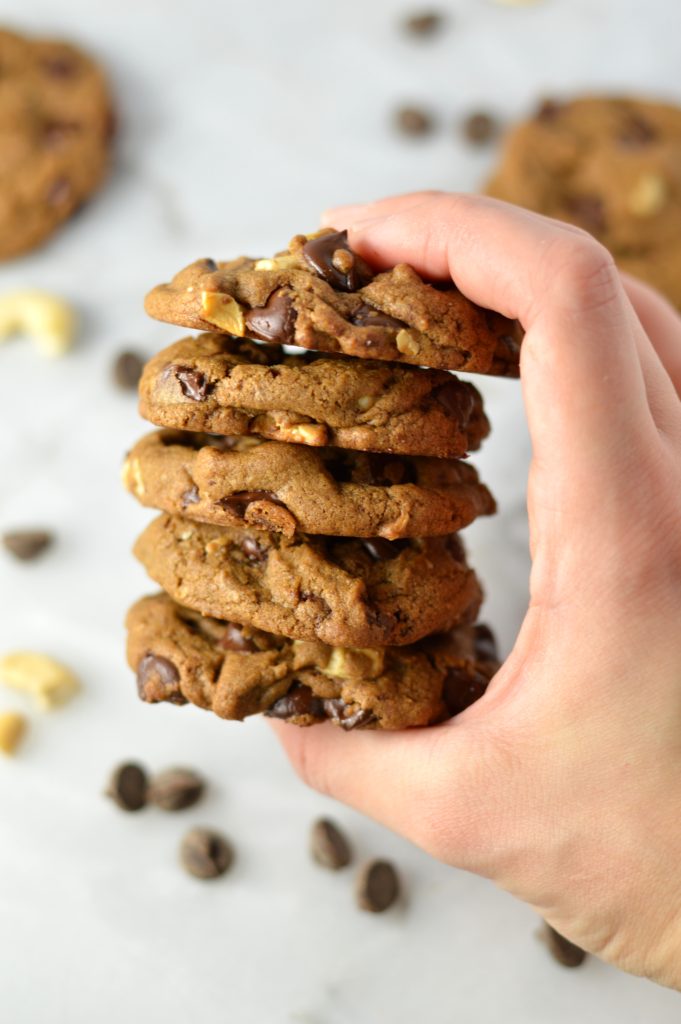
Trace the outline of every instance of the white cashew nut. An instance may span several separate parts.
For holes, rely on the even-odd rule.
[[[0,295],[0,342],[16,334],[27,335],[34,340],[42,354],[51,357],[63,355],[73,344],[76,331],[76,318],[73,308],[62,299],[52,294],[36,290],[24,290]]]

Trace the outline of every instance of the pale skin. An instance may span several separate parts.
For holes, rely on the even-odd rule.
[[[438,193],[421,193],[328,211],[326,223],[349,230],[349,242],[377,268],[407,261],[429,279],[451,278],[471,300],[520,320],[526,330],[521,359],[521,386],[533,447],[527,495],[532,563],[529,606],[514,647],[483,698],[448,724],[398,733],[344,732],[330,725],[301,729],[281,723],[273,724],[297,772],[309,784],[381,822],[448,864],[486,876],[530,905],[571,941],[621,968],[681,990],[681,318],[657,292],[618,273],[608,253],[585,232],[489,199]]]

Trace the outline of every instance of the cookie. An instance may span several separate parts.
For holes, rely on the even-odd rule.
[[[158,285],[146,298],[147,313],[158,319],[200,330],[221,331],[237,336],[360,357],[394,361],[448,370],[459,370],[517,376],[521,332],[517,324],[472,303],[452,285],[425,283],[412,267],[403,263],[377,275],[347,244],[347,232],[325,229],[309,236],[296,235],[287,250],[270,259],[241,258],[219,263],[209,259],[198,260],[177,274],[169,284]]]
[[[2,156],[0,171],[0,259],[7,259],[38,246],[97,189],[106,174],[113,126],[112,105],[105,79],[97,65],[81,51],[65,42],[28,39],[7,31],[0,31],[0,149]]]
[[[577,225],[592,233],[612,252],[620,268],[638,276],[663,291],[671,301],[681,308],[681,108],[634,98],[586,97],[563,103],[545,100],[534,117],[513,129],[507,137],[498,167],[487,186],[488,194]]]
[[[463,461],[373,454],[264,441],[256,437],[227,437],[165,430],[147,435],[134,446],[124,464],[123,479],[127,489],[144,505],[205,522],[231,526],[249,526],[293,536],[296,531],[334,536],[399,538],[447,534],[461,529],[480,515],[493,514],[496,505],[488,489],[480,483],[475,469]]]
[[[475,619],[483,595],[474,573],[468,568],[458,535],[394,541],[378,538],[361,540],[298,535],[290,539],[279,533],[198,523],[180,516],[162,514],[144,530],[133,550],[150,575],[172,598],[204,614],[248,624],[270,632],[304,640],[318,639],[330,645],[370,646],[401,645],[413,642],[431,632],[445,630]]]
[[[459,713],[481,696],[498,665],[493,636],[487,627],[467,625],[405,647],[356,649],[328,646],[318,641],[294,641],[249,627],[202,616],[173,602],[166,594],[140,599],[128,612],[128,662],[137,675],[140,698],[151,703],[166,701],[177,704],[191,702],[226,719],[240,719],[261,712],[302,726],[329,720],[347,730],[357,728],[394,729],[429,725]]]
[[[155,356],[145,367],[140,384],[140,413],[157,426],[227,435],[256,434],[270,439],[318,446],[333,445],[353,449],[456,458],[478,447],[490,430],[477,389],[443,371],[418,369],[382,362],[318,356],[310,352],[299,356],[285,355],[281,348],[214,333],[184,339]]]

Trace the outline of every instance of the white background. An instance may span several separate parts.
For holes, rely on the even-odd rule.
[[[144,319],[143,292],[195,257],[269,254],[297,231],[312,229],[325,205],[417,188],[476,188],[492,164],[493,150],[474,151],[457,137],[452,124],[475,108],[489,109],[507,120],[522,115],[540,95],[594,88],[653,92],[681,100],[679,8],[676,0],[546,0],[532,7],[512,8],[481,0],[440,3],[452,13],[448,30],[430,42],[407,41],[396,26],[403,5],[382,0],[232,2],[125,0],[105,5],[86,0],[5,0],[2,18],[18,27],[70,37],[88,46],[110,70],[122,123],[114,175],[107,189],[42,251],[0,268],[0,290],[28,286],[55,290],[75,302],[83,321],[78,347],[59,363],[44,362],[27,342],[15,341],[0,350],[0,529],[31,524],[55,529],[59,543],[39,563],[19,565],[0,555],[0,652],[19,647],[48,651],[76,668],[85,692],[66,709],[32,719],[30,736],[17,759],[0,762],[0,1020],[5,1024],[234,1021],[240,1024],[391,1024],[516,1021],[525,1024],[678,1022],[679,996],[591,961],[574,973],[554,965],[536,938],[534,913],[483,881],[438,864],[393,835],[301,787],[262,720],[226,724],[192,708],[148,707],[138,702],[124,661],[122,619],[130,601],[152,588],[128,551],[149,515],[121,491],[117,477],[122,454],[142,429],[132,396],[116,392],[108,380],[113,353],[128,343],[149,354],[178,337],[174,329]],[[517,383],[491,380],[481,384],[496,431],[476,461],[500,501],[501,515],[469,530],[469,548],[488,590],[487,614],[508,650],[526,604],[527,566],[524,492],[529,450]],[[382,916],[363,915],[352,903],[352,871],[331,875],[307,862],[307,826],[319,813],[332,813],[349,830],[360,856],[388,855],[401,867],[408,896],[403,906]],[[111,765],[130,756],[156,769],[175,762],[198,766],[213,782],[203,805],[176,817],[151,810],[126,817],[100,795]],[[179,837],[193,822],[215,825],[231,836],[239,853],[233,872],[207,885],[186,877],[175,862]],[[434,138],[412,143],[394,136],[389,119],[394,107],[407,100],[432,106],[443,128]],[[0,707],[25,707],[18,696],[1,692]]]

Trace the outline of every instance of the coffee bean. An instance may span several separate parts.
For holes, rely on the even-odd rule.
[[[189,367],[174,367],[174,372],[182,391],[185,396],[195,401],[204,401],[210,391],[210,385],[204,374],[197,370]]]
[[[310,852],[313,859],[322,866],[332,870],[337,870],[349,864],[351,860],[351,850],[347,839],[338,827],[331,821],[327,819],[319,819],[313,824],[310,834]]]
[[[244,319],[248,334],[266,341],[287,344],[292,342],[295,334],[295,324],[297,315],[289,295],[282,289],[278,289],[272,294],[264,307],[258,307],[251,310],[245,315]]]
[[[197,803],[203,794],[205,787],[204,780],[193,770],[179,767],[165,770],[153,778],[148,791],[148,798],[151,803],[164,810],[171,811],[177,811],[188,808]]]
[[[434,35],[443,25],[444,19],[441,13],[433,11],[427,11],[414,14],[406,18],[402,24],[406,32],[414,36],[425,37]]]
[[[112,368],[112,374],[114,382],[117,386],[123,390],[136,390],[144,367],[144,361],[136,352],[125,350],[119,353],[115,359]]]
[[[322,700],[315,696],[309,687],[301,684],[294,684],[287,694],[280,698],[265,712],[267,716],[284,720],[296,717],[310,716],[321,721],[326,717]]]
[[[492,116],[484,112],[475,112],[468,116],[464,121],[462,126],[464,134],[467,140],[475,144],[483,144],[488,142],[498,133],[498,123]]]
[[[33,559],[50,546],[54,538],[53,534],[45,530],[15,530],[4,533],[2,537],[2,543],[6,550],[19,560],[28,561]]]
[[[147,803],[148,784],[146,772],[143,767],[136,763],[128,762],[118,766],[112,774],[106,794],[123,810],[133,812],[143,808]]]
[[[190,830],[183,838],[180,849],[180,861],[187,872],[195,877],[203,880],[212,879],[220,876],[227,871],[233,860],[233,850],[226,838],[218,832],[204,828],[198,827]]]
[[[350,249],[347,240],[347,230],[318,236],[308,240],[303,247],[302,253],[305,260],[319,276],[337,290],[348,292],[357,290],[370,282],[373,278],[373,273],[364,260]]]
[[[580,966],[587,957],[587,953],[558,932],[547,922],[544,922],[541,936],[553,958],[563,966],[572,968]]]
[[[432,132],[434,125],[433,117],[424,110],[416,107],[405,106],[399,109],[395,115],[395,120],[396,126],[401,133],[411,136],[423,136]]]
[[[383,912],[393,904],[399,895],[399,879],[395,869],[391,863],[383,860],[373,860],[364,865],[358,876],[356,886],[356,896],[359,907],[364,910],[375,913]]]
[[[176,666],[169,659],[148,652],[139,662],[137,670],[137,685],[140,698],[145,701],[152,703],[166,701],[176,704],[183,704],[187,703],[179,687],[180,675]]]

